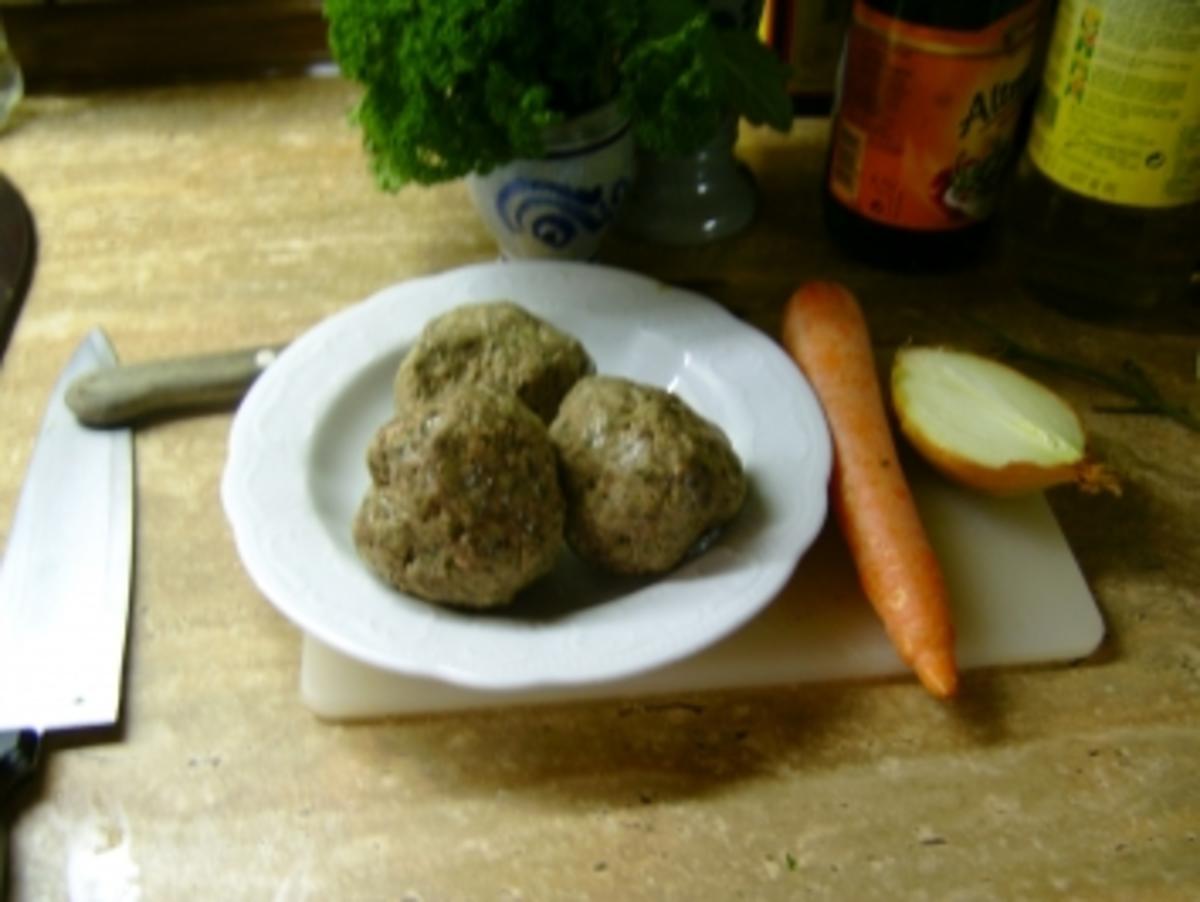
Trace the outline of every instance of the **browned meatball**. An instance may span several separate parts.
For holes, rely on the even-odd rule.
[[[353,535],[358,551],[376,573],[394,587],[428,600],[480,608],[506,604],[523,588],[550,570],[562,548],[564,503],[557,476],[555,455],[544,424],[514,396],[462,385],[429,401],[407,405],[376,433],[367,455],[372,484],[357,513]]]
[[[582,558],[609,570],[629,574],[658,574],[676,566],[703,535],[732,518],[745,500],[746,480],[739,460],[723,432],[675,396],[663,390],[618,378],[594,376],[581,379],[567,395],[549,432],[558,452],[567,500],[567,541]]]
[[[553,419],[561,400],[577,379],[595,369],[592,361],[580,342],[508,300],[463,305],[430,321],[399,366],[393,386],[397,408],[434,398],[448,388],[465,382],[515,394],[547,424]]]

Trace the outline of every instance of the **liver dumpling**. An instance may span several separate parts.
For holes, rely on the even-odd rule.
[[[397,589],[428,600],[478,608],[506,605],[520,590],[551,570],[563,546],[564,501],[559,485],[555,454],[543,422],[514,396],[469,385],[439,393],[435,399],[407,404],[376,433],[367,453],[372,484],[359,508],[353,528],[354,541],[361,555],[379,576]]]
[[[547,424],[552,420],[564,395],[579,378],[594,370],[594,364],[582,344],[509,300],[462,305],[429,321],[399,367],[393,383],[396,409],[435,398],[442,392],[459,384],[473,384],[515,394]]]
[[[578,381],[565,398],[549,432],[558,453],[567,503],[566,540],[579,556],[605,569],[626,574],[663,573],[679,564],[702,537],[731,519],[741,507],[747,491],[742,465],[725,434],[676,396],[658,388],[614,377],[590,376]]]

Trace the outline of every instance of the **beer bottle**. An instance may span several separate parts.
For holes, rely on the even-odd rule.
[[[1037,78],[1032,64],[1040,20],[1039,0],[855,0],[843,52],[824,185],[824,218],[835,240],[855,256],[880,264],[909,269],[945,268],[971,260],[982,246],[999,195],[1017,158],[1022,110]]]

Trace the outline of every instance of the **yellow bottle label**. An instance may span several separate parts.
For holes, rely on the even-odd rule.
[[[1200,0],[1061,0],[1028,143],[1031,160],[1048,178],[1080,194],[1114,203],[1144,207],[1171,207],[1200,200]]]

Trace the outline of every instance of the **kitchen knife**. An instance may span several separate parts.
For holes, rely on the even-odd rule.
[[[31,279],[35,257],[36,241],[32,216],[21,195],[6,177],[0,174],[0,361],[2,359]]]
[[[37,438],[0,565],[0,830],[6,831],[39,758],[39,739],[49,730],[109,727],[118,721],[129,603],[133,532],[133,444],[129,430],[90,430],[80,425],[64,403],[68,385],[86,372],[116,366],[115,354],[103,333],[95,329],[78,346],[56,383]],[[7,846],[7,837],[0,834],[0,865]]]
[[[128,425],[151,417],[179,413],[190,409],[232,406],[242,397],[259,374],[274,361],[283,346],[272,346],[181,358],[152,361],[97,370],[79,378],[69,388],[65,401],[83,424],[99,427]]]

